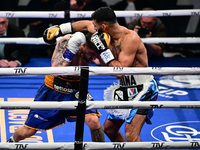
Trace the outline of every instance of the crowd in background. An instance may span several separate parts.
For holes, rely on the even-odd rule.
[[[190,2],[186,5],[180,0],[161,0],[163,1],[155,0],[103,0],[86,0],[81,7],[76,4],[76,0],[14,0],[7,0],[1,2],[0,9],[2,11],[60,11],[64,10],[85,11],[91,11],[95,10],[100,7],[105,6],[110,6],[114,10],[142,10],[147,8],[151,10],[158,10],[181,9],[198,9],[200,6],[200,4]],[[200,36],[200,32],[199,23],[197,23],[196,30],[192,32],[186,32],[191,16],[166,17],[152,17],[148,18],[142,17],[140,18],[132,16],[134,17],[124,17],[118,18],[119,24],[135,31],[138,32],[138,29],[144,26],[148,27],[149,32],[150,33],[140,38],[151,37],[196,37]],[[12,24],[20,28],[24,33],[26,37],[42,37],[43,31],[50,26],[67,22],[73,22],[81,19],[80,18],[74,19],[67,18],[63,19],[32,18],[8,18],[10,24]],[[199,44],[184,44],[150,45],[146,44],[147,50],[149,50],[149,59],[154,58],[160,57],[164,57],[162,52],[172,52],[177,51],[182,53],[181,57],[199,57]],[[51,58],[54,46],[44,45],[28,45],[28,48],[31,54],[31,57],[44,57]],[[156,52],[151,51],[153,47],[157,47]],[[199,16],[193,16],[192,17],[197,19],[195,20],[199,20]],[[148,23],[153,25],[151,26],[147,26]],[[0,48],[2,45],[0,43]]]

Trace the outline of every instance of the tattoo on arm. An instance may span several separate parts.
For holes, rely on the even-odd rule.
[[[99,129],[91,130],[92,141],[95,142],[105,142],[103,129],[100,127]]]
[[[55,66],[65,66],[66,64],[66,62],[63,58],[63,54],[67,48],[67,46],[68,40],[65,39],[61,41],[60,42],[57,48],[57,52],[55,56],[53,57],[51,61],[52,61],[52,65],[54,62]]]

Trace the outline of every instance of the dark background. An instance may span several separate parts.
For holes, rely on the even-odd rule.
[[[171,16],[169,17],[159,17],[162,21],[166,27],[167,31],[167,37],[200,37],[200,25],[199,16]],[[141,10],[144,7],[151,7],[156,10],[167,10],[188,9],[200,9],[200,0],[148,0],[136,0],[135,5],[137,10]],[[188,57],[200,57],[200,44],[167,44],[165,50],[163,51],[172,52],[180,52],[187,56]],[[19,11],[26,10],[26,6],[19,6],[19,0],[5,0],[7,1],[2,1],[0,7],[0,11]],[[186,28],[187,30],[188,25],[192,18],[194,19],[192,23],[194,26],[194,20],[199,23],[195,26],[191,27],[192,28],[196,28],[195,32],[186,33]],[[23,28],[26,26],[22,25],[21,20],[25,21],[25,19],[18,19],[17,25]],[[102,0],[105,2],[109,5],[109,0]],[[117,3],[121,0],[116,0]],[[200,15],[200,10],[199,13]]]

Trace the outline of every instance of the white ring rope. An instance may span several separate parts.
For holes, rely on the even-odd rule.
[[[0,17],[11,18],[64,18],[65,16],[65,12],[63,11],[0,11]]]
[[[200,14],[200,9],[182,9],[178,10],[164,10],[146,11],[115,11],[117,17],[133,17],[150,16],[166,17],[173,16],[199,16]],[[65,18],[65,11],[40,11],[42,12],[36,11],[0,11],[0,17],[13,18]],[[69,17],[72,18],[90,18],[93,11],[70,11],[69,13]]]
[[[149,43],[160,44],[187,44],[187,43],[189,44],[200,43],[200,38],[196,37],[188,37],[184,38],[176,37],[177,38],[171,37],[164,38],[162,37],[155,38],[151,37],[153,38],[141,38],[143,42],[149,44],[147,43],[151,44]]]
[[[138,108],[142,109],[153,108],[173,108],[192,109],[199,109],[200,107],[200,101],[153,101],[108,101],[104,101],[102,104],[102,101],[87,101],[86,104],[86,110],[93,109],[129,109]],[[68,102],[47,102],[49,101],[41,102],[25,102],[27,103],[21,102],[9,102],[11,101],[7,102],[6,101],[4,102],[0,102],[0,109],[39,109],[46,110],[50,109],[67,110],[74,110],[76,109],[78,105],[78,101]]]
[[[19,37],[17,38],[0,38],[0,44],[28,44],[37,45],[41,44],[39,45],[46,44],[43,39],[42,37],[38,38],[29,38]]]
[[[141,38],[144,43],[148,43],[161,44],[165,43],[166,44],[187,44],[200,43],[200,38],[196,37],[190,37],[182,38],[175,37],[177,38],[170,37],[165,38],[161,37],[157,38],[150,37],[152,38]],[[28,38],[21,37],[17,38],[0,38],[0,44],[26,44],[39,45],[46,44],[43,39],[42,37],[36,38]],[[58,39],[57,37],[57,41],[61,38],[60,36]]]
[[[95,67],[89,67],[89,74],[90,76],[103,75],[200,75],[200,67],[144,67]],[[0,76],[29,76],[48,75],[70,75],[79,76],[80,74],[81,67],[79,66],[68,66],[64,67],[30,67],[24,68],[26,67],[8,68],[0,68]]]
[[[193,142],[111,142],[83,142],[83,150],[111,150],[115,149],[122,150],[143,149],[188,149],[199,149],[200,147],[200,142],[195,142],[191,141]],[[36,150],[53,150],[57,149],[62,150],[74,150],[74,143],[70,142],[66,143],[0,143],[0,150],[11,149],[17,149]]]

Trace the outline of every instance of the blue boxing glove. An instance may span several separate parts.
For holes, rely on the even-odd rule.
[[[97,51],[100,55],[103,61],[107,64],[113,60],[115,59],[110,49],[108,48],[111,40],[111,38],[109,34],[104,32],[102,33],[97,32],[93,34],[90,40],[91,44]]]
[[[67,62],[71,62],[76,53],[78,52],[79,48],[80,45],[84,45],[86,43],[86,39],[85,35],[81,32],[77,32],[73,34],[72,34],[68,41],[67,48],[63,54],[63,59],[67,61]]]

